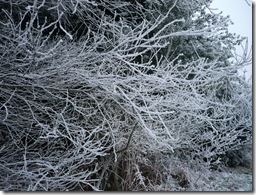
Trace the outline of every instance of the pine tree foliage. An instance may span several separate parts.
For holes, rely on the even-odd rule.
[[[243,41],[242,37],[228,33],[229,18],[206,12],[211,2],[204,0],[144,0],[140,1],[124,0],[75,0],[63,1],[41,0],[17,1],[1,0],[0,51],[1,62],[0,75],[0,189],[6,191],[71,191],[104,190],[143,191],[218,190],[221,181],[225,182],[224,175],[216,175],[215,169],[222,171],[229,167],[241,166],[251,168],[252,122],[252,87],[236,73],[238,69],[251,62],[250,55],[245,53],[240,62],[231,62],[232,48]],[[238,185],[240,181],[236,180],[229,185]],[[231,190],[228,186],[222,190]],[[213,181],[217,185],[210,185]]]

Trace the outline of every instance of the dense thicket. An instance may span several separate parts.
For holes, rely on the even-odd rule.
[[[252,95],[251,86],[236,73],[238,69],[251,62],[246,53],[240,62],[230,62],[232,48],[237,44],[241,44],[243,38],[228,32],[229,18],[206,12],[211,2],[204,0],[146,0],[142,1],[82,0],[59,1],[43,0],[15,1],[1,0],[0,25],[0,144],[0,189],[6,191],[21,191],[120,190],[146,191],[181,190],[219,190],[217,185],[208,185],[214,180],[219,182],[220,178],[212,179],[211,174],[216,170],[222,170],[226,167],[244,166],[251,168],[252,117]]]

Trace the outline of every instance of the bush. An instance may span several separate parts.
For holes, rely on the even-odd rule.
[[[217,60],[211,61],[204,58],[200,58],[186,63],[179,60],[180,54],[176,56],[163,56],[160,51],[169,45],[169,40],[173,40],[177,37],[206,36],[210,34],[209,30],[216,30],[224,24],[204,28],[183,30],[177,27],[186,21],[181,18],[168,20],[171,14],[182,5],[180,1],[171,2],[167,13],[162,14],[151,8],[155,3],[144,5],[127,1],[18,1],[14,3],[2,1],[3,8],[1,14],[1,58],[0,85],[1,119],[0,184],[2,190],[7,191],[131,190],[138,191],[174,190],[199,189],[198,182],[204,180],[194,178],[193,173],[200,178],[202,172],[210,175],[210,167],[226,162],[220,159],[223,155],[229,159],[233,158],[233,152],[251,144],[251,88],[237,75],[236,70],[246,63],[247,58],[242,65],[222,66],[223,62]],[[196,10],[201,6],[200,1],[193,1],[189,9]]]

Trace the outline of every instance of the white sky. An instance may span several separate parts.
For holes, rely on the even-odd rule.
[[[246,2],[246,0],[213,0],[213,2],[210,7],[218,9],[214,11],[214,13],[218,13],[221,11],[223,11],[222,15],[226,16],[229,15],[231,20],[234,22],[234,25],[229,25],[229,29],[231,33],[235,33],[242,36],[247,37],[248,37],[248,40],[249,46],[252,46],[252,2],[251,0],[247,0],[248,3],[250,3],[250,7]],[[250,79],[252,74],[252,65],[246,66],[246,71],[245,75],[246,79]],[[242,50],[243,51],[241,47],[237,47],[236,51],[238,54],[242,54]],[[241,73],[242,75],[242,70]]]

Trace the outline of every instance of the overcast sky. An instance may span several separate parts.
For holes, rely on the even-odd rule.
[[[248,42],[251,47],[252,43],[252,4],[251,6],[252,1],[250,0],[239,0],[213,0],[213,3],[211,4],[211,8],[214,8],[219,9],[213,12],[218,13],[223,10],[223,15],[225,16],[229,15],[234,24],[229,26],[229,29],[231,33],[236,33],[242,36],[248,37]],[[250,65],[246,67],[246,71],[247,71],[245,75],[247,80],[251,77],[252,73],[252,65]],[[237,53],[242,53],[242,50],[240,46],[238,49],[237,47]],[[247,4],[250,3],[250,5]]]

